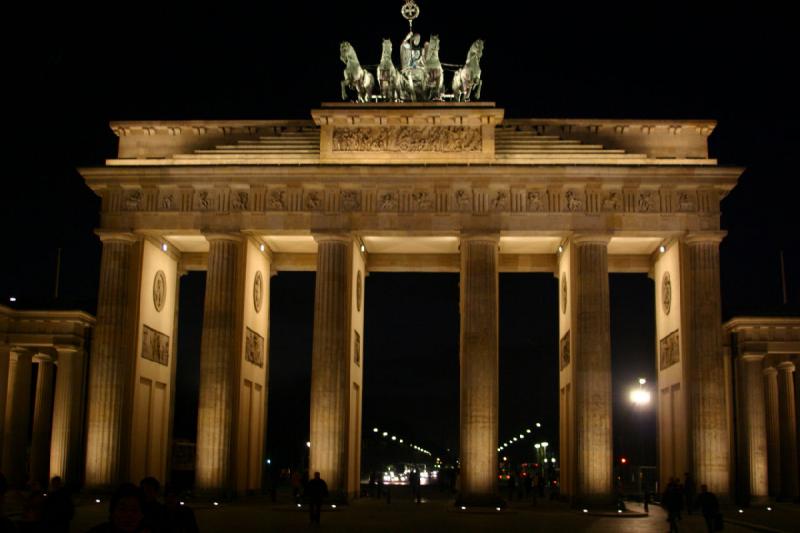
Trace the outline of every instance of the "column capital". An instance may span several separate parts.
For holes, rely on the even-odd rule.
[[[597,244],[608,245],[611,238],[611,234],[605,233],[576,233],[569,237],[569,241],[577,245],[584,244]]]
[[[52,346],[59,356],[63,354],[72,353],[76,353],[84,349],[80,346],[74,345],[63,345],[60,344]]]
[[[764,367],[763,372],[764,376],[773,376],[778,374],[777,370],[774,366]]]
[[[123,242],[134,243],[139,241],[141,237],[132,232],[112,231],[99,229],[95,231],[102,242]]]
[[[788,373],[794,372],[796,367],[795,366],[793,362],[789,361],[783,361],[777,365],[777,369],[786,372],[790,372]]]
[[[738,359],[747,362],[761,362],[765,358],[766,354],[757,354],[747,353],[739,356],[738,355]]]
[[[333,231],[329,232],[325,231],[319,231],[312,234],[314,239],[318,244],[324,242],[340,242],[351,243],[354,239],[354,235],[350,233]]]
[[[242,242],[245,237],[243,234],[239,233],[213,232],[204,232],[203,235],[209,242],[214,241],[227,241]]]
[[[496,244],[499,244],[499,240],[500,236],[499,233],[491,232],[464,232],[459,235],[460,242],[473,241],[479,241],[488,242]]]
[[[683,241],[687,244],[691,245],[694,244],[719,244],[724,239],[727,234],[727,231],[709,231],[705,232],[692,232],[688,233],[683,237]]]

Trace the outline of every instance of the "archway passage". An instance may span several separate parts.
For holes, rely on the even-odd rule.
[[[364,360],[362,481],[372,476],[385,474],[386,482],[409,482],[404,473],[415,465],[432,474],[436,470],[438,483],[445,483],[438,475],[441,469],[452,470],[458,456],[459,434],[459,345],[458,275],[449,273],[375,273],[368,275],[366,282]],[[388,472],[390,465],[393,472],[401,471],[396,476]]]

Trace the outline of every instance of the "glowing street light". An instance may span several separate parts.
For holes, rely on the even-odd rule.
[[[634,405],[639,406],[645,406],[649,404],[651,400],[651,392],[644,387],[646,380],[645,378],[639,378],[639,387],[631,390],[630,393],[630,400]]]

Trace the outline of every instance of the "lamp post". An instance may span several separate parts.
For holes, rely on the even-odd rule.
[[[644,411],[651,402],[651,392],[644,386],[648,381],[644,378],[638,378],[638,388],[631,389],[629,396],[636,412]],[[642,440],[642,423],[639,419],[636,424],[637,426],[637,449],[635,453],[636,461],[636,478],[637,490],[641,493],[642,487],[641,470],[643,454],[642,453],[643,444]]]

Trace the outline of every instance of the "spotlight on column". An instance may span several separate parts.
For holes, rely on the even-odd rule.
[[[558,253],[562,253],[564,250],[563,245],[559,245],[558,248]]]
[[[214,500],[213,505],[214,507],[218,507],[219,506],[219,502],[215,501]]]
[[[501,508],[500,507],[496,507],[496,511],[501,511]]]
[[[360,250],[363,254],[366,250],[365,245],[363,244],[361,244],[360,249]]]
[[[583,514],[584,513],[588,513],[588,509],[584,509],[586,508],[582,509]]]
[[[663,254],[664,253],[666,252],[666,248],[663,244],[659,246],[659,252]]]
[[[307,448],[310,448],[311,444],[310,441],[307,441],[306,444]]]
[[[623,457],[621,457],[620,462],[622,464],[626,464],[627,462],[627,458]]]
[[[331,508],[334,509],[336,509],[337,508],[336,504],[331,504]]]
[[[162,243],[161,248],[163,252],[167,252],[168,250],[168,244],[166,243]]]
[[[261,244],[260,244],[259,248],[261,252],[265,252],[266,247],[265,246],[263,243]]]
[[[180,506],[184,506],[185,504],[185,502],[184,501],[180,501],[179,504]]]
[[[461,506],[461,510],[466,510],[466,507],[465,506]]]
[[[95,499],[95,503],[99,503],[97,504],[101,503],[101,499],[97,498]]]
[[[766,510],[768,511],[772,511],[772,507],[767,507]]]
[[[738,513],[743,514],[744,510],[743,512],[743,509],[738,509]]]

